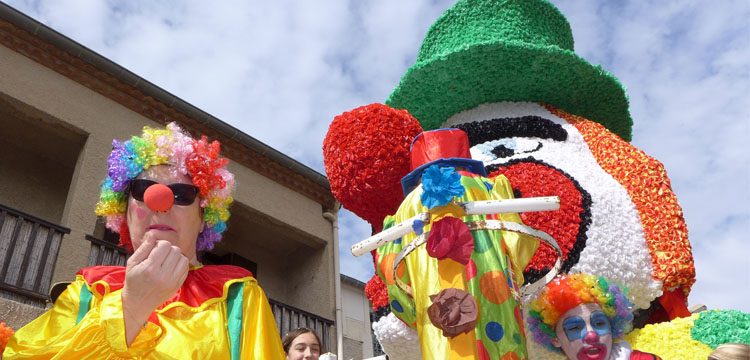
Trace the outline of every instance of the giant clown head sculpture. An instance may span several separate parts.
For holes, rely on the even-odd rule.
[[[380,228],[379,219],[396,211],[400,187],[394,180],[408,173],[408,145],[416,134],[414,119],[426,130],[455,126],[468,133],[472,158],[483,162],[490,177],[502,174],[509,180],[516,197],[560,196],[561,210],[520,214],[525,224],[554,236],[563,251],[563,272],[584,272],[603,276],[628,288],[630,299],[643,316],[670,318],[687,315],[686,300],[695,278],[693,259],[683,215],[662,164],[630,144],[632,122],[625,91],[614,76],[574,54],[571,28],[563,15],[546,0],[460,0],[432,25],[413,64],[385,103],[393,109],[373,104],[335,118],[324,144],[326,167],[334,193],[342,204]],[[548,271],[556,258],[551,249],[541,246],[523,273],[529,283]],[[379,297],[379,278],[367,285],[375,308],[385,304]],[[367,140],[368,135],[389,139],[382,141]],[[382,128],[383,132],[360,130]]]

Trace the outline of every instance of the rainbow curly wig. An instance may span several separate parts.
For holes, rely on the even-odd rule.
[[[105,216],[107,228],[120,234],[120,245],[132,251],[132,245],[126,221],[129,182],[151,166],[167,164],[172,166],[177,172],[191,177],[194,185],[199,189],[200,203],[205,224],[197,239],[197,251],[209,250],[220,241],[230,215],[229,208],[233,200],[234,176],[225,168],[229,160],[219,156],[220,144],[217,140],[209,143],[205,135],[198,140],[194,139],[175,123],[170,123],[163,129],[144,127],[142,136],[133,136],[130,140],[124,141],[113,140],[113,149],[108,158],[108,174],[101,186],[99,201],[96,206],[96,215]]]
[[[535,341],[553,351],[562,352],[559,348],[552,345],[552,340],[556,338],[555,326],[562,316],[571,309],[583,304],[590,303],[597,303],[609,319],[612,327],[612,338],[620,338],[631,329],[633,317],[632,313],[633,305],[627,298],[627,290],[607,281],[604,277],[587,274],[559,275],[543,289],[536,299],[531,302],[527,323]]]

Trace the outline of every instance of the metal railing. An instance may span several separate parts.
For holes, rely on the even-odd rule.
[[[0,205],[0,296],[24,303],[37,306],[45,306],[45,302],[49,299],[48,294],[62,239],[64,235],[70,233],[69,229],[15,209]]]
[[[90,235],[86,235],[85,239],[91,242],[90,252],[89,253],[88,266],[101,265],[125,266],[128,254],[126,250],[114,243],[106,241]]]
[[[305,327],[315,331],[319,336],[325,351],[330,351],[335,352],[335,349],[332,349],[332,330],[334,325],[334,321],[324,318],[308,312],[268,298],[275,319],[277,327],[282,337],[290,331],[301,327]]]

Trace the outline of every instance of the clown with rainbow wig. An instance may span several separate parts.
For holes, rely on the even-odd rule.
[[[564,353],[568,359],[581,360],[660,359],[655,355],[631,349],[626,340],[619,341],[632,327],[634,305],[627,299],[627,290],[609,281],[603,277],[587,274],[560,275],[549,283],[531,303],[527,318],[527,322],[534,341],[553,352]]]
[[[231,196],[234,186],[234,176],[226,169],[227,159],[219,157],[220,145],[217,141],[209,143],[206,137],[196,140],[187,135],[174,123],[169,123],[165,129],[156,129],[145,127],[141,137],[135,136],[124,142],[113,140],[113,150],[108,159],[108,174],[101,187],[100,200],[96,207],[96,214],[107,218],[107,226],[110,230],[120,233],[120,245],[133,250],[125,217],[128,197],[127,191],[132,180],[145,170],[153,166],[167,164],[171,166],[170,170],[189,177],[199,191],[205,225],[198,237],[197,250],[209,250],[220,241],[230,215],[228,209],[233,200]]]
[[[235,178],[226,168],[228,160],[220,156],[220,145],[218,141],[209,142],[205,135],[196,140],[173,122],[162,129],[144,127],[142,135],[123,141],[114,141],[95,214],[106,217],[106,227],[120,234],[120,245],[132,252],[125,266],[95,266],[81,269],[75,279],[57,299],[51,309],[15,333],[3,355],[4,359],[29,358],[85,358],[214,359],[283,359],[284,355],[273,315],[264,293],[251,273],[243,268],[229,265],[203,266],[197,259],[197,252],[212,249],[226,231]]]

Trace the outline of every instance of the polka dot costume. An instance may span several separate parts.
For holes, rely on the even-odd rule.
[[[522,234],[497,230],[472,230],[473,251],[465,265],[449,257],[439,258],[431,256],[423,243],[405,257],[393,273],[393,269],[399,253],[412,242],[421,240],[415,232],[381,247],[376,250],[377,272],[388,288],[390,308],[395,316],[417,331],[424,359],[527,359],[526,342],[517,295],[523,269],[538,246],[538,242],[535,238]],[[443,331],[431,321],[427,313],[437,294],[446,289],[456,289],[469,294],[476,303],[478,310],[476,322],[470,330],[454,336],[445,336]],[[463,195],[454,197],[454,201],[472,201],[513,198],[513,193],[509,183],[505,177],[499,176],[492,180],[466,172],[460,171],[460,184],[465,189]],[[431,228],[442,219],[449,217],[458,217],[466,224],[491,219],[521,222],[517,214],[463,216],[458,207],[447,205],[431,209],[431,221],[424,225],[422,237],[429,238]],[[424,188],[420,185],[407,196],[395,215],[387,217],[384,222],[384,230],[418,214],[429,211],[420,201]]]

